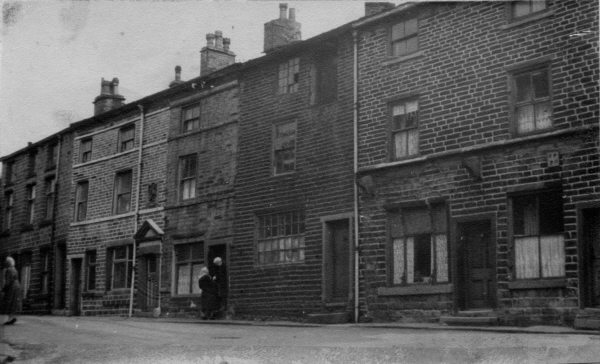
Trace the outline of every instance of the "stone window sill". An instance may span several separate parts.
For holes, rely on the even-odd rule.
[[[420,295],[442,294],[453,293],[453,284],[441,284],[439,285],[418,285],[395,287],[378,287],[378,296],[397,296]]]
[[[520,280],[508,282],[508,288],[513,290],[528,289],[534,289],[557,288],[564,288],[567,286],[566,279],[562,278],[555,278],[553,279],[525,280]]]
[[[420,51],[404,56],[400,57],[390,58],[382,63],[382,66],[386,66],[399,63],[420,57],[424,55],[424,51]]]

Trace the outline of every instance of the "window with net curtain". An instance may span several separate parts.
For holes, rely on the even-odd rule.
[[[543,68],[535,70],[514,74],[512,81],[514,100],[514,117],[516,125],[516,130],[518,134],[524,134],[548,129],[552,127],[552,113],[551,92],[549,74],[549,68]]]
[[[448,259],[447,224],[446,210],[444,204],[437,204],[429,207],[407,208],[397,212],[393,212],[389,214],[391,246],[390,251],[391,284],[395,285],[412,284],[426,284],[449,282]]]
[[[513,19],[517,19],[525,17],[537,13],[546,9],[547,7],[547,2],[544,0],[523,0],[521,1],[512,1],[510,5],[511,5],[511,10]]]
[[[174,247],[176,271],[176,294],[180,295],[191,294],[200,294],[201,292],[198,283],[200,276],[200,271],[203,266],[204,268],[204,247],[203,243],[192,243],[188,244],[181,244]]]
[[[515,279],[532,279],[554,277],[564,277],[565,271],[564,231],[562,192],[558,190],[526,195],[512,196],[512,205],[513,232],[515,256]]]

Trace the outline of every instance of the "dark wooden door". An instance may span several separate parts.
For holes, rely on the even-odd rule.
[[[349,224],[347,220],[343,220],[329,224],[329,237],[326,261],[326,282],[329,282],[330,301],[335,302],[346,302],[349,297],[349,281],[350,277],[349,260],[350,247],[349,232]]]
[[[464,309],[493,308],[495,304],[495,247],[492,243],[490,221],[476,221],[474,222],[463,223],[459,225],[459,236],[463,263],[461,264],[463,271],[461,275],[463,281],[461,283],[464,296]]]
[[[76,316],[80,315],[81,311],[81,303],[82,269],[82,259],[76,258],[78,259],[72,259],[71,264],[72,269],[71,300],[70,305],[70,309],[73,315]]]
[[[145,309],[148,310],[158,307],[158,299],[159,293],[158,288],[158,284],[157,255],[151,254],[146,256],[145,260],[146,270],[145,275],[146,280],[146,292]]]
[[[587,209],[583,211],[583,229],[582,234],[584,241],[584,249],[585,253],[584,259],[585,275],[583,278],[582,290],[583,288],[585,295],[584,299],[586,307],[600,307],[600,209]]]

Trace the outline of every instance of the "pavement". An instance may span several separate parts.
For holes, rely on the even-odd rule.
[[[555,326],[540,326],[518,327],[496,326],[459,326],[440,323],[355,323],[328,325],[304,323],[288,321],[270,321],[214,320],[207,321],[195,318],[170,318],[166,317],[156,318],[134,317],[129,320],[142,321],[149,321],[188,324],[217,325],[271,326],[290,327],[318,327],[325,326],[346,327],[350,328],[355,327],[370,328],[424,330],[441,331],[464,331],[529,334],[558,335],[593,335],[600,336],[600,331],[594,330],[580,330],[569,327]],[[0,364],[13,362],[19,355],[19,351],[11,347],[2,336],[2,329],[0,326]],[[97,320],[103,320],[110,319],[110,317],[98,317]],[[114,317],[114,319],[122,320],[122,317]],[[92,316],[85,319],[96,319]]]

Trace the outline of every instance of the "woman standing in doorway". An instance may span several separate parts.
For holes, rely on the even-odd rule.
[[[209,271],[207,267],[203,267],[200,271],[199,286],[202,291],[201,296],[201,308],[203,315],[203,319],[206,320],[207,319],[214,320],[216,312],[219,310],[218,291],[217,285],[213,281],[209,275]]]
[[[0,301],[0,313],[8,315],[8,321],[3,325],[13,325],[17,320],[15,316],[15,313],[21,310],[21,288],[18,279],[18,274],[15,268],[15,262],[13,258],[7,257],[5,261],[4,280],[4,285],[2,288],[2,298]]]

